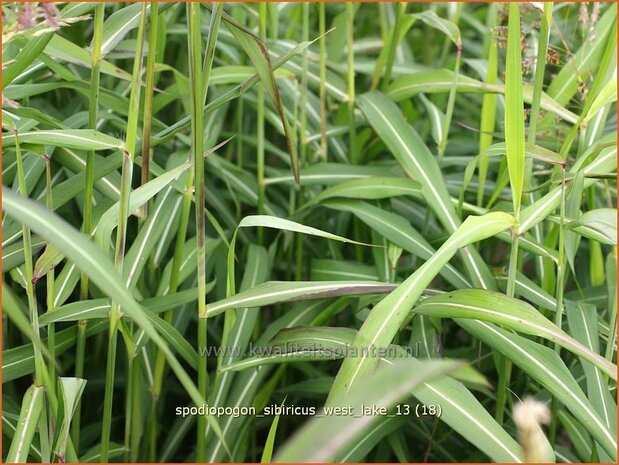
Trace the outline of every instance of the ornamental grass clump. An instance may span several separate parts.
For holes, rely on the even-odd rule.
[[[10,462],[616,462],[617,209],[616,5],[612,3],[121,3],[25,3],[3,3],[2,148],[3,461]]]

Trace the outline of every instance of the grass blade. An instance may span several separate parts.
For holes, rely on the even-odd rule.
[[[563,362],[554,350],[535,343],[527,339],[505,331],[489,323],[460,319],[456,319],[456,323],[468,332],[480,339],[503,354],[559,399],[562,404],[584,425],[604,449],[613,457],[616,453],[616,440],[614,436],[605,426]]]
[[[419,181],[424,191],[424,196],[435,214],[449,233],[454,232],[460,224],[454,208],[449,199],[449,195],[442,178],[438,164],[414,129],[408,124],[399,110],[385,95],[378,92],[372,92],[359,97],[358,104],[372,126],[381,138],[388,146],[408,176]],[[465,249],[462,253],[472,281],[477,285],[492,289],[494,284],[487,268],[475,251],[471,249]]]
[[[87,273],[92,281],[109,296],[113,296],[122,306],[127,316],[135,322],[163,352],[168,363],[191,398],[198,406],[206,402],[165,342],[152,325],[143,311],[123,284],[121,279],[107,256],[83,235],[72,229],[64,222],[56,217],[44,208],[29,200],[20,200],[18,195],[3,187],[4,210],[12,217],[26,225],[35,231],[44,232],[49,241],[56,244],[65,254],[68,258],[76,263],[78,267]],[[208,420],[216,432],[220,435],[219,427],[213,418],[209,416]]]
[[[414,309],[414,313],[445,318],[469,318],[494,323],[527,334],[539,336],[555,343],[592,363],[612,379],[616,379],[616,366],[609,363],[598,354],[571,337],[544,317],[531,306],[523,302],[498,293],[475,289],[465,289],[444,294],[426,299]]]
[[[515,214],[517,218],[519,216],[524,179],[525,149],[524,116],[522,89],[521,54],[520,12],[518,3],[509,4],[509,16],[505,94],[505,135],[506,153],[512,196],[512,201]]]
[[[54,451],[60,462],[64,462],[65,453],[69,436],[69,431],[72,419],[78,406],[80,398],[86,385],[87,381],[83,379],[78,378],[58,377],[58,383],[59,403],[61,407],[59,409],[59,418],[56,423],[60,426],[57,433],[55,446]]]
[[[124,143],[117,139],[94,130],[86,129],[64,129],[60,130],[49,130],[20,133],[19,137],[21,143],[41,145],[48,145],[83,150],[111,150],[124,148]],[[15,147],[15,136],[11,135],[3,135],[3,144],[5,148]]]
[[[275,457],[275,462],[291,462],[299,460],[305,460],[313,462],[323,462],[331,460],[344,450],[351,447],[360,436],[376,421],[376,417],[362,414],[362,404],[368,402],[373,405],[387,409],[406,397],[421,384],[456,370],[462,366],[459,362],[449,361],[437,361],[427,362],[413,370],[411,363],[403,361],[384,368],[366,380],[363,386],[357,386],[344,398],[339,398],[332,403],[333,408],[353,405],[353,415],[357,416],[352,420],[346,416],[327,416],[323,418],[317,418],[309,422],[284,447]]]
[[[361,328],[354,342],[354,347],[365,347],[372,346],[381,347],[390,343],[412,307],[425,288],[444,265],[460,248],[493,235],[508,228],[513,225],[513,217],[504,213],[495,212],[481,217],[469,217],[462,225],[441,247],[436,253],[394,291],[375,306]],[[379,361],[375,358],[361,357],[359,358],[346,358],[342,365],[331,390],[329,399],[331,400],[347,392],[361,379],[373,370]]]
[[[44,407],[44,388],[41,386],[32,385],[27,390],[24,396],[17,426],[6,460],[11,463],[26,463],[30,449],[36,430],[40,418]]]
[[[343,295],[377,294],[392,291],[395,286],[387,283],[351,281],[352,282],[340,281],[328,282],[324,281],[318,282],[281,282],[267,282],[219,301],[213,302],[207,305],[207,315],[211,317],[230,309],[248,307],[248,308],[265,306],[275,303],[299,300],[314,299]]]

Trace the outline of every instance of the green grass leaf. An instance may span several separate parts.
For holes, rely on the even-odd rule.
[[[28,144],[47,145],[82,150],[105,150],[124,149],[124,144],[122,141],[97,131],[88,129],[64,129],[60,130],[48,130],[25,132],[18,135],[21,144]],[[15,135],[3,135],[3,143],[5,148],[15,147]]]
[[[568,223],[566,228],[583,236],[602,243],[610,245],[617,245],[617,226],[616,222],[617,214],[617,210],[612,208],[602,208],[588,211],[581,215],[579,219]]]
[[[311,236],[315,236],[346,243],[350,243],[360,245],[369,245],[311,227],[282,218],[266,215],[253,215],[245,217],[241,220],[236,229],[229,247],[228,256],[228,290],[233,295],[235,291],[235,273],[234,271],[236,239],[239,229],[249,227],[262,227],[306,234]]]
[[[259,77],[263,84],[265,89],[276,108],[282,121],[293,173],[296,183],[300,182],[299,160],[296,147],[296,142],[294,134],[291,130],[282,102],[268,51],[265,44],[255,35],[247,29],[241,26],[230,16],[225,13],[221,16],[226,25],[239,44],[243,49],[253,64]]]
[[[88,274],[90,279],[110,296],[117,300],[121,305],[128,317],[132,319],[162,351],[166,357],[168,363],[194,402],[199,405],[205,402],[201,394],[187,374],[163,339],[156,330],[142,308],[137,303],[122,282],[109,258],[97,247],[84,236],[71,228],[64,222],[47,210],[30,200],[24,200],[3,186],[3,198],[5,211],[16,220],[21,222],[34,231],[44,233],[49,240],[61,249],[70,260],[74,261],[81,270]],[[221,433],[215,419],[209,416],[209,420],[216,432]]]
[[[436,253],[435,248],[407,221],[401,216],[377,207],[365,202],[353,201],[328,201],[325,206],[338,210],[352,212],[362,221],[389,241],[407,251],[425,260],[429,258]],[[467,279],[451,264],[447,264],[440,272],[451,284],[457,287],[469,287],[470,285]]]
[[[411,14],[411,16],[423,22],[429,26],[438,30],[445,34],[457,47],[461,46],[461,38],[460,31],[457,25],[451,21],[445,19],[438,16],[435,11],[427,10],[420,13]]]
[[[60,408],[59,409],[59,415],[56,424],[61,426],[59,426],[54,447],[54,454],[62,460],[64,459],[66,449],[69,436],[69,430],[71,422],[87,382],[83,379],[66,377],[59,377],[57,382]]]
[[[340,415],[328,415],[322,418],[316,418],[307,423],[275,456],[275,462],[292,462],[297,461],[326,462],[335,458],[339,454],[353,447],[362,436],[381,416],[363,414],[362,405],[370,405],[387,409],[404,399],[422,383],[433,380],[458,369],[462,364],[454,361],[429,361],[413,367],[411,362],[401,361],[385,367],[367,379],[363,386],[357,386],[344,397],[338,398],[332,403],[332,408],[353,406],[352,416]]]
[[[346,295],[378,294],[388,292],[394,289],[394,285],[387,283],[353,281],[349,282],[343,281],[332,281],[308,282],[296,281],[290,282],[275,281],[264,283],[221,300],[207,304],[207,316],[214,316],[230,309],[248,307],[260,307],[276,303],[300,300],[307,300]]]
[[[603,2],[576,5],[422,4],[190,4],[3,3],[3,198],[2,240],[4,332],[2,365],[4,462],[16,435],[23,396],[34,378],[45,387],[41,413],[23,457],[26,461],[235,462],[272,461],[278,453],[304,460],[321,455],[335,462],[518,462],[526,459],[510,406],[529,395],[552,406],[547,435],[557,462],[613,462],[616,443],[616,201],[617,137],[612,129],[616,118],[616,4]],[[268,405],[323,406],[356,392],[367,405],[373,401],[364,383],[386,366],[403,361],[411,378],[437,359],[462,360],[466,367],[414,387],[399,405],[441,405],[441,417],[383,416],[360,431],[354,418],[340,419],[342,427],[315,443],[328,429],[296,444],[295,436],[320,419],[262,412]],[[65,413],[57,376],[89,380],[74,412]],[[256,408],[256,415],[179,416],[176,407]],[[384,357],[344,356],[371,343],[390,352]]]
[[[55,35],[46,47],[45,52],[51,57],[87,68],[91,68],[91,59],[90,52],[76,45],[72,42],[59,35]],[[116,66],[106,60],[101,60],[100,69],[102,73],[122,79],[127,81],[131,81],[131,74]]]
[[[586,381],[588,398],[610,431],[616,431],[617,425],[617,405],[611,394],[606,377],[599,368],[587,361],[585,357],[581,357]],[[566,311],[569,327],[575,338],[589,349],[595,353],[599,353],[598,318],[596,308],[589,304],[575,304],[566,302]]]
[[[337,184],[320,192],[309,201],[308,205],[316,204],[332,198],[340,197],[345,198],[362,199],[366,200],[371,199],[380,199],[403,195],[408,195],[419,197],[421,192],[419,183],[411,179],[390,177],[373,177],[366,179],[355,179]]]
[[[522,88],[520,13],[520,7],[517,3],[509,4],[509,18],[507,48],[506,79],[505,90],[505,141],[507,162],[512,193],[512,201],[515,214],[519,215],[521,202],[524,179],[525,150],[524,113]]]
[[[387,95],[398,103],[420,93],[447,93],[454,85],[454,72],[445,68],[435,70],[419,71],[397,77],[387,89]],[[456,87],[458,93],[479,93],[506,94],[506,87],[502,84],[488,84],[464,75],[459,75]],[[568,122],[574,124],[579,116],[558,103],[547,94],[542,93],[540,105],[543,110],[550,112]],[[523,84],[522,91],[524,100],[528,103],[532,102],[533,88],[529,85]]]
[[[456,323],[468,332],[481,340],[501,353],[524,371],[555,396],[588,430],[604,449],[613,457],[616,453],[616,440],[614,434],[609,431],[584,394],[565,364],[554,350],[531,341],[525,338],[503,330],[489,323],[465,319],[456,319]]]
[[[480,217],[469,217],[464,222],[437,251],[434,255],[377,305],[373,309],[359,331],[354,343],[354,347],[381,347],[390,343],[409,312],[423,291],[441,269],[453,256],[460,248],[492,236],[512,226],[514,222],[513,217],[505,213],[494,212]],[[378,363],[376,358],[369,357],[345,358],[330,393],[330,399],[336,398],[348,391],[375,368]]]
[[[466,289],[428,298],[412,311],[425,315],[444,318],[469,318],[494,323],[527,334],[541,337],[555,343],[592,363],[612,379],[616,379],[616,365],[609,363],[601,356],[571,337],[527,303],[499,293],[476,289]]]
[[[273,452],[275,445],[275,440],[278,426],[280,418],[280,415],[275,415],[268,434],[262,454],[261,463],[271,463]],[[285,399],[281,406],[283,407],[285,404]]]
[[[454,232],[458,227],[460,223],[452,204],[438,164],[414,128],[409,125],[395,104],[380,92],[373,92],[359,96],[358,101],[359,106],[373,128],[388,147],[407,175],[416,180],[421,184],[425,198],[433,211],[448,232]],[[489,288],[493,288],[492,278],[487,268],[475,250],[465,248],[463,256],[472,281],[477,285]]]
[[[28,456],[41,414],[42,414],[44,406],[44,386],[31,385],[26,391],[22,403],[22,405],[16,429],[6,458],[7,462],[16,463],[26,463]]]
[[[520,461],[520,449],[516,442],[494,420],[474,396],[461,382],[448,377],[423,383],[412,394],[421,402],[428,405],[449,405],[440,418],[444,422],[485,453],[495,461]],[[271,355],[257,356],[238,361],[225,369],[244,369],[254,365],[262,365],[266,363],[282,363],[333,358],[339,354],[344,354],[347,348],[353,343],[355,331],[345,328],[317,327],[298,327],[280,331],[264,349],[272,350]],[[405,348],[391,345],[384,354],[396,356],[383,358],[380,362],[388,365],[401,361],[401,357],[409,357],[409,363],[414,364],[418,370],[425,362],[411,358]],[[337,455],[338,460],[353,453],[353,450]],[[323,358],[316,349],[326,349]],[[294,349],[299,349],[296,359]]]
[[[28,319],[24,310],[20,308],[18,299],[5,282],[3,282],[2,293],[2,307],[7,316],[31,342],[33,346],[36,346],[46,357],[50,358],[50,363],[56,363],[56,360],[53,360],[48,349],[42,342],[39,335],[35,333]]]

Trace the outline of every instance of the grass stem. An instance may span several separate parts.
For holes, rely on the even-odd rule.
[[[264,214],[265,200],[265,186],[264,181],[265,159],[265,90],[264,85],[260,85],[257,90],[257,172],[256,170],[258,193],[258,214]],[[258,3],[259,13],[258,23],[259,36],[262,40],[266,39],[268,14],[266,1]],[[262,227],[257,230],[258,243],[262,244],[264,240],[264,231]]]
[[[442,135],[441,139],[438,145],[437,153],[439,162],[442,160],[447,146],[449,133],[454,109],[457,90],[458,77],[460,72],[460,67],[462,51],[462,47],[461,44],[457,44],[456,57],[454,68],[454,80],[448,96],[447,108],[445,113],[445,117],[443,122]]]
[[[202,71],[201,8],[199,3],[192,3],[187,5],[188,22],[189,74],[191,86],[191,103],[192,125],[191,129],[192,145],[192,160],[194,165],[195,199],[196,204],[197,264],[198,294],[198,347],[206,347],[207,339],[205,260],[205,217],[204,213],[205,199],[205,180],[203,152],[204,127],[203,122],[203,86]],[[205,416],[198,416],[197,424],[196,461],[204,462],[206,454],[206,428],[207,424]],[[208,383],[207,360],[205,352],[198,360],[198,390],[206,397]]]
[[[300,153],[300,161],[302,167],[307,163],[307,133],[308,129],[307,114],[308,73],[309,65],[307,48],[302,53],[302,70],[300,91],[301,95],[300,110],[300,135],[299,139]],[[296,235],[295,263],[294,267],[295,271],[295,279],[299,281],[302,279],[304,246],[303,235]],[[310,6],[310,2],[303,2],[301,6],[302,24],[302,38],[306,43],[309,39],[309,28]],[[305,202],[305,194],[303,186],[300,185],[297,198],[297,207],[300,207]]]
[[[319,65],[319,75],[320,79],[319,88],[320,110],[320,127],[321,137],[320,139],[321,155],[324,161],[328,160],[327,131],[327,105],[326,84],[327,56],[326,33],[326,2],[318,2],[319,41],[319,52],[320,56]]]
[[[97,129],[98,112],[100,87],[101,48],[103,24],[105,12],[105,3],[100,3],[95,6],[93,33],[91,48],[91,76],[88,121],[89,128]],[[92,231],[92,217],[95,165],[95,151],[87,151],[87,157],[85,175],[83,232],[90,235]],[[84,378],[84,367],[87,320],[83,320],[78,323],[76,350],[75,377]],[[75,448],[79,450],[79,437],[81,426],[81,399],[76,408],[71,428],[72,438]],[[80,277],[80,300],[87,300],[89,292],[88,276],[83,272]]]
[[[30,323],[35,337],[40,340],[40,331],[38,319],[38,314],[37,303],[33,279],[32,238],[30,229],[23,227],[22,234],[24,257],[24,270]],[[51,391],[48,374],[39,344],[33,345],[35,372],[35,384],[38,386],[45,386],[48,398],[53,396],[53,391]],[[16,160],[19,192],[23,196],[28,196],[23,159],[17,128],[13,126],[13,133],[15,138]],[[42,460],[50,460],[50,451],[47,421],[47,417],[44,413],[39,420],[39,434]],[[43,412],[47,411],[44,405]]]
[[[131,194],[131,188],[133,165],[136,145],[139,115],[144,34],[147,4],[143,2],[141,10],[138,29],[136,53],[133,68],[125,145],[121,174],[121,182],[120,203],[116,241],[115,266],[121,274],[123,269],[129,211],[129,198]],[[117,346],[117,333],[122,315],[119,305],[113,300],[110,315],[106,372],[106,381],[100,453],[102,463],[108,461],[112,416],[113,387],[114,383]]]
[[[392,72],[396,54],[399,43],[401,32],[402,22],[406,13],[407,2],[398,2],[398,6],[395,23],[392,30],[389,40],[389,48],[381,88],[385,92],[391,80]]]
[[[486,78],[486,84],[493,85],[496,83],[498,71],[498,49],[496,31],[498,11],[499,5],[494,3],[488,6],[488,10],[486,22],[487,31],[485,41],[485,45],[488,59]],[[496,94],[492,93],[484,93],[482,103],[482,109],[480,125],[479,146],[479,152],[483,153],[486,149],[492,145],[496,119]],[[489,161],[487,156],[480,156],[478,170],[478,179],[477,206],[482,206],[484,203],[484,198]]]
[[[357,146],[357,138],[354,109],[355,111],[355,77],[354,36],[354,22],[356,7],[353,2],[346,2],[346,15],[347,19],[346,23],[347,43],[347,106],[349,134],[349,151],[352,164],[357,164],[360,162],[359,153]]]
[[[150,175],[149,168],[150,167],[151,151],[150,144],[151,140],[153,109],[153,94],[155,83],[155,65],[157,58],[157,47],[159,4],[151,1],[150,6],[148,52],[146,70],[146,82],[144,104],[142,147],[141,185],[146,184],[149,180]],[[148,208],[146,203],[143,210],[143,219],[147,217]]]

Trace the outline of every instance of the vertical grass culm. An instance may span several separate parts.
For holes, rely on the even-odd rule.
[[[2,306],[3,458],[4,462],[59,463],[520,463],[524,462],[615,463],[617,458],[617,272],[616,3],[289,2],[5,2],[2,6]]]
[[[122,161],[120,191],[120,203],[118,211],[118,227],[116,235],[115,266],[119,273],[123,271],[129,211],[129,200],[131,193],[131,187],[140,109],[139,110],[141,86],[142,55],[147,3],[143,3],[140,10],[136,54],[133,67],[127,123],[127,129],[124,147],[122,151]],[[112,414],[118,333],[120,321],[122,316],[119,304],[113,299],[109,319],[106,374],[102,431],[101,436],[100,456],[101,462],[108,462]],[[134,395],[128,390],[130,396]],[[127,383],[131,388],[131,382]]]

